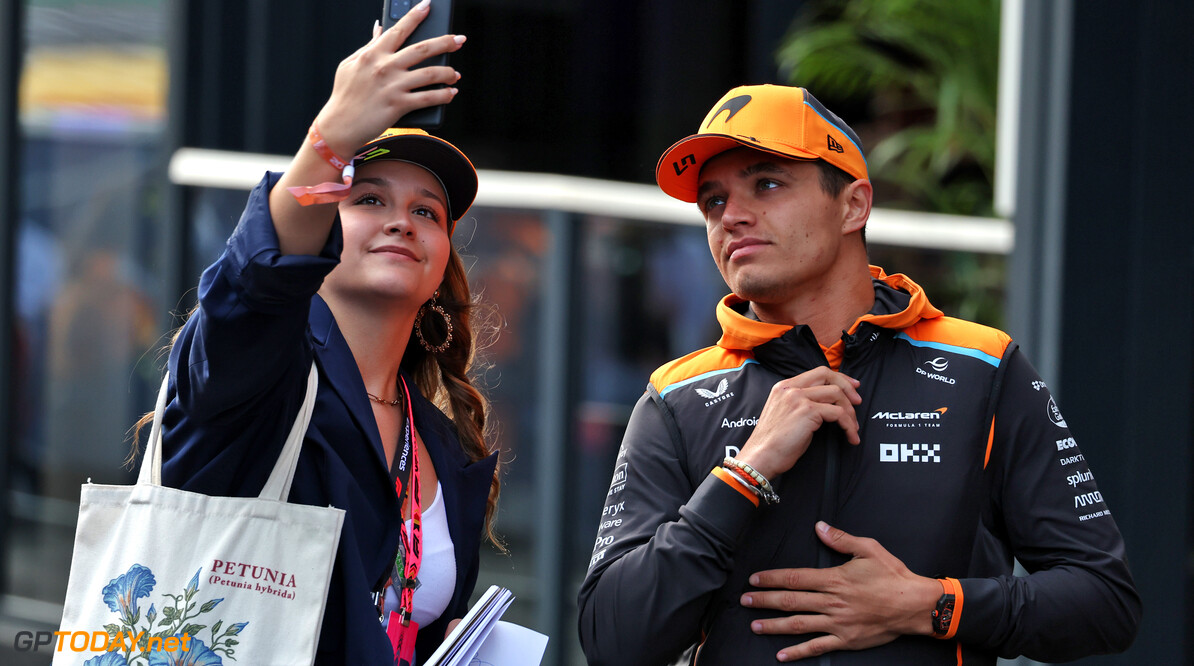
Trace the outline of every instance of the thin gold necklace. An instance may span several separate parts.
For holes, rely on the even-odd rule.
[[[401,397],[394,400],[387,400],[379,397],[371,393],[366,392],[368,397],[373,401],[382,404],[390,406],[398,406],[401,402]]]

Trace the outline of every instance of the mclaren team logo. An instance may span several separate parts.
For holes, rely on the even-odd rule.
[[[919,412],[908,412],[878,411],[870,419],[883,424],[889,428],[941,428],[940,422],[949,407],[942,407],[931,411]]]
[[[751,95],[741,95],[728,100],[724,103],[718,109],[712,116],[706,126],[707,130],[723,111],[728,111],[724,123],[730,122],[734,116],[752,100]]]

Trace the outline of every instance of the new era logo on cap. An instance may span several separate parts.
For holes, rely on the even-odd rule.
[[[793,159],[824,160],[857,179],[868,178],[867,165],[856,134],[840,119],[802,88],[770,85],[736,87],[723,96],[703,120],[700,131],[674,144],[661,158],[656,168],[657,182],[666,194],[683,201],[695,202],[698,176],[703,164],[713,156],[740,146],[746,146]]]

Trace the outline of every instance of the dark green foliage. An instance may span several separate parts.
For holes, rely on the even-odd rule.
[[[776,56],[791,82],[808,88],[829,106],[866,105],[872,122],[855,125],[863,137],[872,178],[884,204],[947,213],[988,216],[992,214],[1000,12],[998,0],[822,0],[808,3]]]

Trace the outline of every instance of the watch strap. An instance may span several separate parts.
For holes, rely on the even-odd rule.
[[[957,631],[964,598],[960,582],[952,578],[937,579],[942,586],[943,592],[931,614],[933,636],[940,639],[950,639],[954,637]]]

